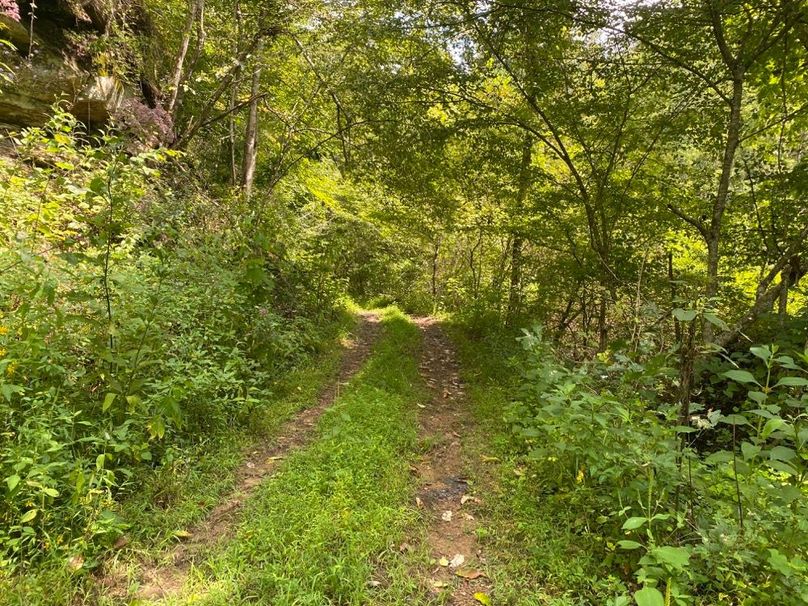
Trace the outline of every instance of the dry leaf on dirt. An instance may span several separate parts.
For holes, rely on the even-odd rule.
[[[459,569],[455,573],[456,576],[466,579],[471,580],[486,576],[485,572],[478,570]]]
[[[436,589],[440,589],[445,588],[449,586],[449,583],[445,581],[437,580],[432,580],[431,583],[432,587]]]
[[[456,554],[449,563],[450,568],[457,568],[461,566],[465,561],[464,555],[460,554]]]
[[[436,562],[441,566],[446,567],[450,566],[449,565],[449,561],[447,558],[443,557]]]
[[[452,519],[453,513],[451,510],[447,510],[442,513],[441,519],[446,522],[450,522]]]

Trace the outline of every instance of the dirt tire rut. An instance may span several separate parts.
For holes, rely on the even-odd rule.
[[[471,495],[464,473],[466,466],[463,456],[461,441],[472,422],[468,409],[453,348],[434,318],[416,318],[415,322],[423,331],[424,339],[419,369],[432,394],[432,399],[419,413],[419,430],[421,439],[431,445],[429,452],[415,465],[421,484],[418,494],[418,505],[424,509],[429,523],[427,537],[431,556],[438,564],[430,570],[428,582],[436,593],[450,592],[451,596],[448,603],[457,606],[479,606],[480,602],[473,597],[477,593],[490,594],[491,586],[485,572],[485,558],[476,539],[477,522],[474,515],[477,498]]]

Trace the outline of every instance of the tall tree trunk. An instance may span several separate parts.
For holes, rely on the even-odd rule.
[[[176,61],[171,83],[171,90],[169,100],[166,109],[173,116],[175,113],[179,92],[183,82],[184,65],[186,59],[195,22],[199,13],[203,0],[189,0],[189,11],[180,46]]]
[[[242,177],[242,186],[244,194],[248,200],[251,196],[254,182],[257,160],[258,114],[258,109],[262,63],[261,51],[263,50],[263,42],[259,42],[254,52],[251,94],[251,100],[249,108],[248,120],[245,133],[245,144]]]
[[[508,325],[511,325],[521,309],[522,295],[523,252],[524,240],[520,227],[516,227],[513,231],[513,237],[511,247],[511,260],[509,294],[507,316],[506,320]],[[518,188],[514,211],[514,215],[517,221],[521,219],[530,183],[530,176],[529,171],[532,158],[533,139],[530,135],[526,135],[523,144],[520,165]]]
[[[231,184],[234,188],[239,182],[236,146],[236,121],[235,110],[238,97],[238,91],[240,79],[238,71],[234,76],[228,108],[229,113],[228,122],[228,147],[230,163],[230,174]],[[242,34],[242,18],[240,0],[235,0],[233,7],[233,15],[236,26],[236,39],[233,46],[235,56],[239,56]]]

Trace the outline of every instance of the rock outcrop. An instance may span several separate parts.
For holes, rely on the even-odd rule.
[[[107,5],[99,0],[87,0],[69,5],[59,0],[40,1],[32,29],[30,26],[30,4],[19,2],[21,22],[0,13],[0,37],[11,42],[14,47],[0,46],[0,69],[6,77],[0,80],[0,128],[16,130],[22,127],[42,125],[51,113],[53,104],[60,102],[80,120],[92,128],[102,127],[127,99],[136,95],[119,78],[94,72],[92,58],[86,49],[93,40],[104,34],[109,24],[109,13],[103,8]],[[28,35],[33,29],[33,41]]]

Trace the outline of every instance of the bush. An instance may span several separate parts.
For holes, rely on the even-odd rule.
[[[109,134],[95,141],[84,134],[70,115],[59,111],[45,128],[28,130],[15,141],[21,158],[0,162],[0,292],[0,473],[4,497],[0,504],[0,558],[5,567],[25,565],[53,554],[70,559],[76,568],[93,567],[97,555],[118,538],[127,525],[116,513],[116,499],[136,489],[144,474],[206,438],[254,422],[275,379],[313,353],[323,336],[322,318],[330,313],[339,290],[322,287],[310,298],[301,296],[318,277],[310,268],[277,254],[272,261],[255,242],[243,239],[241,225],[230,222],[221,205],[200,195],[179,196],[163,189],[161,171],[174,171],[173,179],[183,178],[170,152],[159,150],[131,155],[127,142]],[[269,278],[285,271],[282,288]]]
[[[526,333],[521,341],[526,350],[521,397],[506,412],[514,436],[536,480],[536,490],[565,496],[566,503],[580,514],[582,529],[606,538],[605,564],[633,572],[636,602],[666,598],[669,604],[718,603],[733,595],[734,603],[795,604],[808,600],[808,501],[805,484],[808,471],[808,427],[806,423],[808,351],[792,356],[779,355],[776,348],[755,347],[750,351],[763,362],[763,377],[738,368],[725,373],[721,379],[749,387],[745,405],[730,414],[697,405],[689,426],[677,426],[677,406],[665,403],[674,377],[663,354],[641,364],[625,355],[611,354],[571,368],[559,363],[539,330]],[[628,596],[614,603],[629,604]]]

